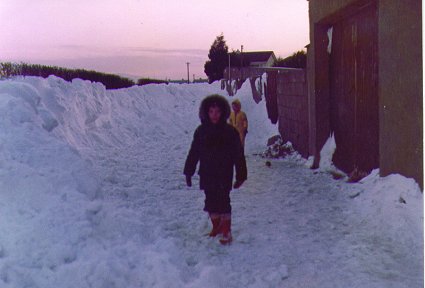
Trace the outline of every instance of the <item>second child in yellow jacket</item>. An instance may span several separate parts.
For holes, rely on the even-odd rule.
[[[237,99],[232,102],[232,111],[229,119],[229,123],[237,129],[239,133],[242,145],[244,146],[245,142],[245,138],[248,131],[248,121],[246,115],[241,109],[241,105],[240,101]]]

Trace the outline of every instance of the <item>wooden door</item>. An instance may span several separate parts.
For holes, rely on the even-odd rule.
[[[365,7],[350,16],[345,17],[333,25],[332,40],[332,46],[330,58],[330,121],[331,129],[334,133],[337,147],[333,160],[336,166],[345,172],[350,173],[356,168],[362,171],[369,172],[374,168],[379,167],[379,126],[378,71],[378,57],[377,52],[378,36],[377,9],[375,3]]]

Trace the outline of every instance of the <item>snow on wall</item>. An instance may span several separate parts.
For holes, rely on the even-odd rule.
[[[336,169],[332,162],[333,155],[336,149],[336,144],[334,135],[333,132],[325,143],[320,152],[320,161],[319,166],[321,170],[326,171],[333,171]]]
[[[327,50],[328,54],[331,54],[332,50],[332,41],[333,31],[333,27],[330,27],[327,32],[328,39],[328,43]]]

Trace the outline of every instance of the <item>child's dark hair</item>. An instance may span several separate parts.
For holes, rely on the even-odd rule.
[[[219,107],[221,111],[221,115],[220,122],[226,122],[230,115],[230,106],[227,100],[222,96],[217,94],[213,94],[213,95],[208,96],[202,100],[199,110],[199,117],[202,123],[210,122],[209,121],[209,119],[208,112],[211,107],[215,106]]]

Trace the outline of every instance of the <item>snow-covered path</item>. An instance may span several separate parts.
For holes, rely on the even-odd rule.
[[[247,148],[248,179],[241,188],[232,192],[234,242],[229,246],[223,246],[205,235],[210,229],[208,217],[202,210],[204,194],[197,189],[198,179],[194,177],[194,187],[187,188],[182,174],[183,164],[197,123],[197,109],[200,101],[205,95],[221,92],[215,85],[147,86],[109,92],[99,85],[81,81],[67,83],[52,76],[46,80],[34,78],[0,82],[0,114],[2,118],[0,134],[0,280],[1,287],[231,287],[423,287],[423,197],[414,181],[398,175],[381,178],[375,172],[360,184],[350,184],[335,179],[322,170],[313,171],[306,166],[306,161],[295,156],[282,160],[271,160],[271,167],[265,166],[265,159],[252,155],[263,150],[265,141],[275,130],[266,117],[264,103],[252,104],[248,85],[242,88],[239,96],[250,120]]]
[[[257,156],[248,156],[249,178],[242,189],[232,192],[234,243],[229,247],[222,247],[217,240],[207,238],[209,226],[208,218],[203,211],[203,194],[196,187],[191,189],[185,188],[181,173],[186,147],[175,151],[180,157],[172,160],[153,152],[152,161],[158,165],[149,168],[156,172],[155,177],[144,175],[138,164],[138,159],[146,159],[146,155],[138,155],[131,148],[128,157],[119,157],[123,162],[114,161],[113,170],[122,169],[127,175],[112,183],[108,182],[106,190],[116,192],[107,197],[108,210],[115,210],[114,217],[117,225],[108,232],[115,238],[141,236],[141,242],[135,244],[142,248],[160,242],[157,252],[167,259],[147,272],[152,278],[140,285],[160,287],[341,287],[412,287],[420,287],[422,282],[420,256],[415,259],[410,258],[411,253],[402,253],[409,247],[400,247],[398,241],[379,231],[375,235],[363,221],[355,219],[352,196],[362,188],[334,180],[329,174],[313,172],[301,163],[293,160],[274,160],[271,167],[265,166],[265,160]],[[170,270],[174,273],[171,277],[163,274]],[[104,222],[110,224],[114,219],[105,218]],[[417,242],[418,253],[422,246]],[[118,207],[123,207],[120,214]],[[172,150],[171,145],[166,151]]]

